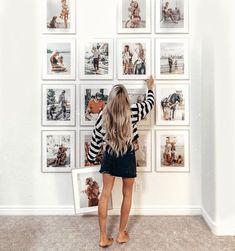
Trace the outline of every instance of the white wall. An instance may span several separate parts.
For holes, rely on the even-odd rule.
[[[41,129],[46,129],[41,126],[41,64],[41,38],[40,21],[42,0],[33,1],[27,0],[18,1],[8,0],[1,4],[0,22],[2,26],[0,50],[1,76],[1,122],[0,126],[1,142],[0,195],[0,213],[4,214],[13,213],[29,214],[34,213],[50,213],[73,214],[73,196],[71,175],[58,173],[41,173],[41,141],[40,137]],[[142,193],[134,193],[132,213],[157,214],[189,214],[200,213],[201,197],[201,120],[200,41],[200,32],[198,24],[198,2],[191,1],[190,30],[191,54],[191,104],[190,173],[156,173],[153,165],[153,172],[138,175],[143,184]],[[97,1],[91,0],[79,0],[77,8],[77,40],[87,37],[109,37],[114,38],[118,37],[116,30],[116,1],[104,0]],[[121,180],[117,178],[113,193],[114,207],[119,209],[121,201]],[[140,35],[154,38],[158,36],[153,31],[151,35]],[[136,37],[139,35],[125,35],[121,37]],[[79,126],[76,126],[77,134],[79,136]],[[77,146],[80,140],[77,136]],[[81,83],[77,80],[77,86]],[[9,14],[14,18],[9,18]]]

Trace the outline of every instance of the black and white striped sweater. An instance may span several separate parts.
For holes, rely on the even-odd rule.
[[[131,107],[131,118],[133,129],[133,137],[132,141],[136,140],[139,137],[137,129],[137,122],[145,118],[146,115],[150,112],[153,107],[154,103],[154,94],[152,90],[148,89],[148,93],[145,101],[138,103],[132,104]],[[93,162],[94,162],[96,157],[99,152],[104,141],[103,139],[105,135],[105,130],[102,126],[102,110],[99,114],[94,127],[89,149],[88,156],[88,161],[92,163]]]

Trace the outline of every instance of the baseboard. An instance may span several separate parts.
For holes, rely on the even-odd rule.
[[[0,206],[0,215],[73,215],[75,214],[73,205],[69,206],[14,206],[10,205],[12,206]],[[132,208],[130,214],[131,215],[199,215],[201,214],[201,210],[200,206],[194,207],[196,206],[186,206],[180,207],[176,206],[172,207],[168,206],[162,206],[160,207],[154,207],[136,208]],[[120,213],[120,208],[114,208],[111,210],[109,210],[109,215],[119,215]],[[96,214],[96,211],[95,213],[92,214]]]
[[[213,233],[218,236],[235,236],[235,226],[233,227],[220,225],[215,223],[204,208],[201,208],[202,216],[210,229],[212,232]]]

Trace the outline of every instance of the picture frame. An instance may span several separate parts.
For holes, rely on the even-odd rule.
[[[189,1],[187,0],[170,0],[172,1],[164,0],[156,0],[155,3],[155,32],[158,33],[172,34],[175,33],[188,33],[189,31]]]
[[[76,32],[76,4],[75,0],[48,0],[44,1],[44,16],[43,20],[42,29],[44,34],[75,34]]]
[[[101,150],[98,154],[97,154],[94,165],[93,163],[88,163],[87,155],[89,150],[90,144],[89,144],[91,140],[93,132],[93,128],[88,129],[84,130],[80,130],[80,167],[85,167],[89,168],[94,166],[98,166],[100,167],[104,152],[104,148],[102,145]]]
[[[98,82],[94,83],[87,82],[80,85],[80,100],[81,108],[79,116],[80,116],[80,125],[83,126],[94,126],[95,123],[99,113],[104,107],[107,102],[109,93],[113,85],[109,84],[103,84]],[[98,96],[96,98],[96,96],[98,92]],[[96,101],[98,102],[93,102]]]
[[[42,80],[75,80],[76,76],[75,75],[75,62],[76,64],[75,57],[76,53],[75,52],[75,38],[58,38],[46,37],[43,42],[43,50],[42,73]]]
[[[129,84],[124,84],[128,92],[131,103],[132,104],[139,102],[137,101],[141,102],[145,100],[146,100],[147,95],[148,91],[146,84],[128,83]],[[153,118],[154,112],[153,113],[154,107],[149,114],[142,120],[138,122],[138,125],[141,126],[150,126],[152,122]]]
[[[80,79],[92,79],[90,80],[96,79],[94,80],[103,79],[113,79],[113,65],[114,57],[113,59],[114,54],[113,49],[113,39],[107,38],[98,38],[96,39],[92,39],[84,41],[83,42],[81,46],[80,53]]]
[[[189,88],[189,84],[181,84],[169,82],[159,82],[157,86],[158,90],[156,96],[156,125],[173,126],[178,125],[176,126],[190,125],[190,111]]]
[[[76,93],[76,88],[75,84],[42,84],[41,92],[42,94],[41,101],[42,99],[42,113],[41,111],[42,126],[75,126],[76,122],[75,110],[76,106],[76,99],[75,101]]]
[[[118,38],[117,41],[117,78],[122,79],[129,80],[146,79],[149,77],[151,70],[151,60],[150,56],[151,50],[151,40],[148,38]]]
[[[118,0],[117,13],[117,27],[118,33],[150,33],[151,31],[151,1],[149,0],[138,0],[134,1],[130,0],[120,0],[119,2]]]
[[[75,134],[76,136],[75,130],[41,130],[41,147],[42,155],[41,153],[42,172],[52,173],[67,172],[71,172],[72,169],[75,168],[75,151],[76,153],[75,144]]]
[[[99,167],[91,167],[87,168],[76,168],[72,170],[73,196],[74,194],[74,204],[75,214],[81,214],[94,212],[98,212],[98,204],[103,187],[102,176],[103,175],[99,173]],[[113,209],[113,206],[112,195],[111,193],[108,203],[108,210],[109,210]]]
[[[138,142],[139,148],[136,152],[135,150],[136,160],[137,172],[151,172],[152,170],[152,137],[153,139],[152,130],[150,129],[139,129],[138,131],[139,137]]]
[[[155,134],[156,140],[156,172],[190,172],[189,159],[190,159],[189,152],[189,130],[185,129],[180,130],[171,130],[156,130]]]
[[[155,74],[157,79],[163,80],[167,80],[189,79],[189,42],[187,38],[178,38],[180,37],[174,38],[155,38],[155,56],[156,54],[155,61],[156,59],[155,66]]]

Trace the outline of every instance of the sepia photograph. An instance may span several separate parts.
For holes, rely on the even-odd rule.
[[[83,43],[81,50],[80,57],[81,57],[79,61],[80,63],[80,79],[113,79],[113,39],[95,39]]]
[[[100,150],[100,151],[96,156],[95,161],[94,163],[90,163],[87,158],[90,147],[90,144],[92,136],[93,131],[92,130],[80,130],[80,144],[81,142],[80,149],[80,165],[81,167],[85,167],[100,166],[103,156],[104,152],[104,148],[102,146]]]
[[[42,132],[42,172],[70,172],[72,168],[75,168],[75,131],[52,130],[50,131],[43,130]]]
[[[189,51],[188,50],[188,40],[186,39],[172,38],[168,39],[156,39],[156,73],[156,77],[159,79],[188,79],[189,77],[189,64],[188,55]]]
[[[54,38],[55,39],[50,38],[45,40],[43,55],[43,79],[75,79],[75,40],[73,39],[68,39],[60,38],[62,39]]]
[[[149,74],[151,69],[150,52],[151,44],[149,39],[141,38],[137,39],[132,38],[128,39],[118,39],[117,44],[117,61],[118,79],[146,79],[146,78]]]
[[[156,18],[156,33],[188,33],[189,26],[188,23],[189,23],[188,16],[188,0],[157,0],[155,4],[156,4],[155,8],[156,12],[155,14]]]
[[[45,20],[43,25],[43,29],[44,33],[46,33],[51,34],[49,33],[61,34],[66,33],[71,34],[75,33],[75,0],[46,0],[45,3],[45,11],[44,9],[45,16]]]
[[[156,132],[156,149],[157,153],[156,158],[157,163],[156,164],[157,172],[189,172],[189,130],[160,130]]]
[[[81,125],[94,125],[99,113],[103,109],[107,102],[108,98],[109,91],[111,90],[112,85],[98,84],[100,83],[94,84],[95,83],[89,84],[81,84],[80,89],[80,94],[81,94],[80,98],[81,104],[80,117]]]
[[[76,168],[72,170],[72,176],[74,196],[75,208],[75,214],[85,213],[92,212],[98,212],[98,205],[100,197],[102,192],[103,184],[102,180],[102,176],[99,172],[99,167],[91,167],[87,168]],[[113,207],[112,198],[112,194],[108,202],[108,208],[110,211]]]
[[[42,126],[75,126],[75,85],[67,84],[43,84],[42,87]]]
[[[122,0],[118,1],[118,21],[117,19],[118,27],[118,33],[150,33],[151,31],[151,1],[149,0]]]
[[[189,125],[189,89],[188,85],[184,84],[180,85],[181,84],[167,84],[163,83],[165,84],[158,85],[157,89],[158,89],[156,96],[156,108],[157,106],[156,113],[156,124],[159,125]]]

